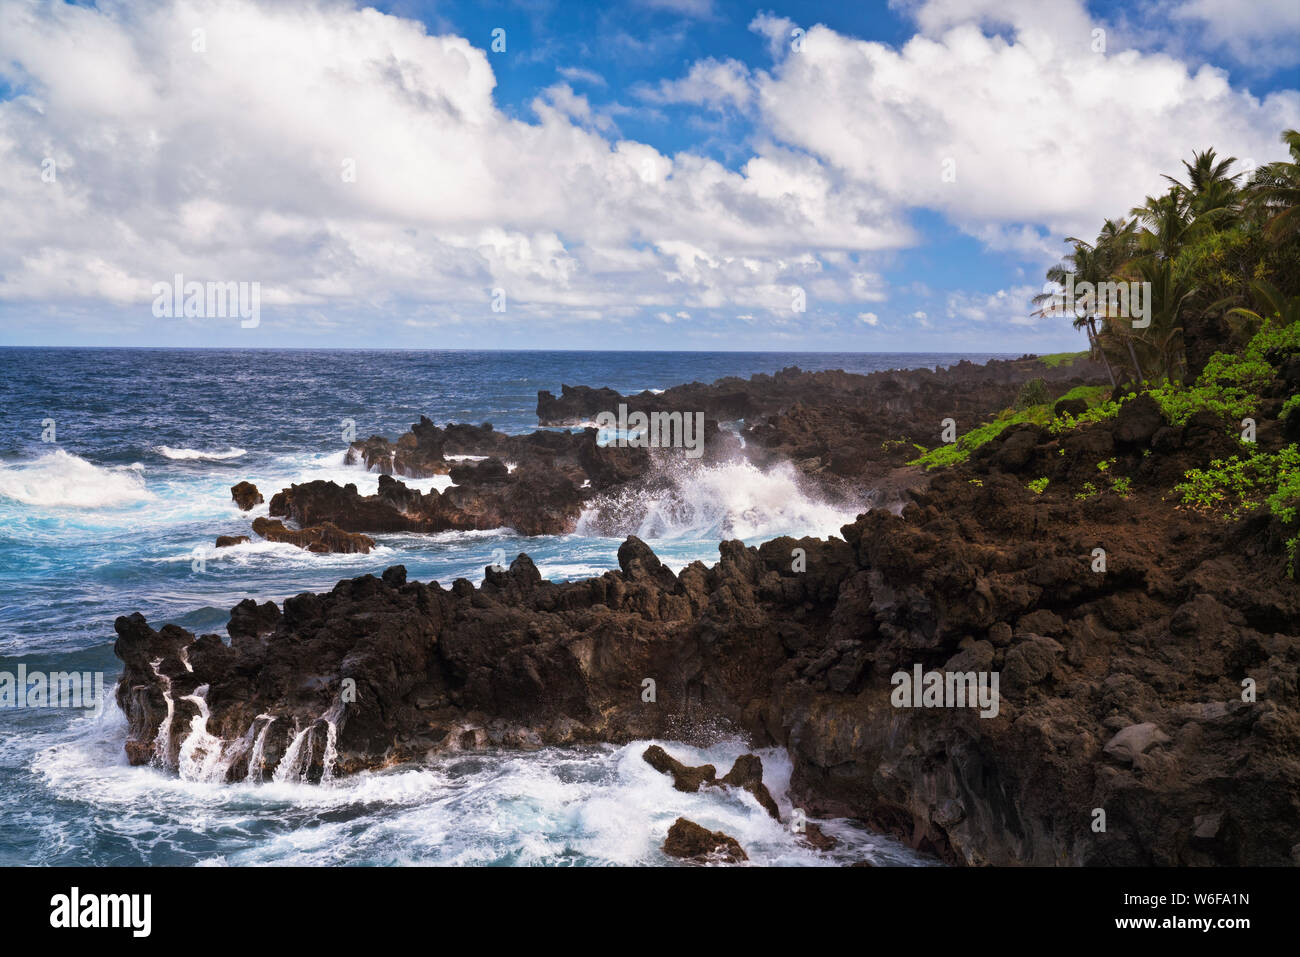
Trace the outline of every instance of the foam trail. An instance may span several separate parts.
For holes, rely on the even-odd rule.
[[[154,450],[168,459],[180,461],[199,460],[221,461],[240,457],[247,454],[247,450],[233,446],[223,451],[207,451],[185,448],[173,448],[162,444]]]
[[[171,683],[170,678],[162,674],[159,669],[162,659],[160,658],[150,663],[152,669],[163,685],[163,694],[167,709],[167,714],[160,723],[154,744],[153,765],[166,768],[169,744],[170,730],[174,714],[174,703],[171,693]]]
[[[310,733],[312,724],[310,722],[306,727],[298,731],[272,775],[272,780],[277,783],[294,782],[300,782],[303,776],[302,763],[302,751],[307,737]]]
[[[265,714],[261,714],[256,717],[250,729],[255,728],[259,720],[266,719],[266,723],[258,734],[248,761],[246,776],[247,781],[256,783],[262,781],[262,765],[264,757],[267,736],[271,726],[275,722],[275,717]]]
[[[344,703],[341,698],[321,717],[327,723],[327,736],[322,765],[323,770],[321,784],[325,785],[333,782],[334,770],[338,755],[337,748],[338,726],[344,710]]]

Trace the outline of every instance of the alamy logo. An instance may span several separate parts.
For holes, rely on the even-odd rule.
[[[1093,314],[1109,318],[1131,318],[1133,328],[1140,329],[1150,327],[1152,298],[1151,284],[1147,282],[1113,281],[1094,283],[1088,281],[1076,282],[1074,273],[1069,273],[1051,314],[1081,318]]]
[[[81,894],[78,887],[73,886],[69,894],[56,894],[51,899],[50,926],[61,929],[92,928],[130,928],[136,938],[148,937],[151,932],[151,894]]]
[[[29,671],[25,664],[19,664],[16,672],[0,671],[0,708],[78,708],[92,710],[100,708],[104,701],[104,676],[102,672],[57,672]]]
[[[999,712],[999,672],[923,672],[921,664],[915,664],[912,672],[898,671],[891,676],[891,684],[895,686],[891,694],[891,704],[897,708],[979,707],[981,719],[996,717]]]
[[[619,404],[617,412],[601,412],[594,418],[598,431],[597,443],[604,446],[640,448],[685,448],[687,458],[698,458],[703,454],[704,434],[704,412],[660,412],[646,413],[638,411],[629,414],[626,404]]]
[[[182,274],[176,274],[172,282],[159,282],[152,285],[154,316],[160,318],[226,318],[241,317],[241,328],[256,328],[260,323],[260,282],[186,282]]]

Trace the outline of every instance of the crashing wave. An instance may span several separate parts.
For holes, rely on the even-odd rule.
[[[632,489],[623,489],[594,499],[580,517],[576,531],[580,535],[624,536],[632,533],[645,540],[689,539],[766,539],[782,535],[826,537],[839,534],[841,526],[852,523],[862,509],[831,504],[810,496],[804,489],[796,469],[787,463],[763,470],[745,461],[708,466],[677,466],[660,472],[651,484]]]
[[[73,454],[58,449],[34,460],[0,467],[0,496],[23,504],[43,507],[92,508],[114,507],[152,500],[154,496],[147,490],[138,464],[126,467],[108,467],[98,466]]]

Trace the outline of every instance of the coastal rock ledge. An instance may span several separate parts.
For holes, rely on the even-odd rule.
[[[129,721],[127,752],[133,763],[152,763],[207,780],[284,779],[314,781],[460,750],[660,739],[702,743],[723,732],[788,749],[793,767],[789,798],[810,816],[849,815],[952,863],[1062,865],[1293,865],[1300,855],[1300,603],[1296,586],[1262,556],[1258,527],[1231,533],[1209,518],[1164,507],[1144,493],[1095,503],[1035,495],[1012,476],[987,468],[978,483],[961,473],[941,474],[898,515],[876,509],[843,528],[844,539],[776,539],[756,548],[723,541],[718,564],[670,571],[644,542],[629,537],[618,550],[618,569],[588,580],[551,584],[524,553],[507,570],[488,567],[483,585],[408,582],[404,567],[339,582],[331,592],[233,608],[228,642],[168,625],[154,631],[139,614],[118,618],[116,650],[126,667],[115,694]],[[970,707],[897,707],[891,675],[915,669],[1000,674],[996,715]],[[1093,571],[1090,553],[1101,542],[1110,556],[1107,572]]]

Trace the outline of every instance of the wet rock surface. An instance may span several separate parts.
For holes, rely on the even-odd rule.
[[[670,828],[663,847],[664,852],[670,856],[690,860],[697,863],[739,863],[749,859],[736,839],[720,831],[711,831],[687,819],[679,817]]]
[[[255,534],[268,541],[292,544],[312,552],[325,553],[368,553],[375,545],[374,540],[363,534],[345,531],[328,521],[298,529],[287,529],[282,522],[262,517],[254,520],[252,527]]]
[[[248,511],[257,505],[264,502],[263,496],[255,485],[247,481],[242,481],[231,487],[232,501],[243,511]]]

